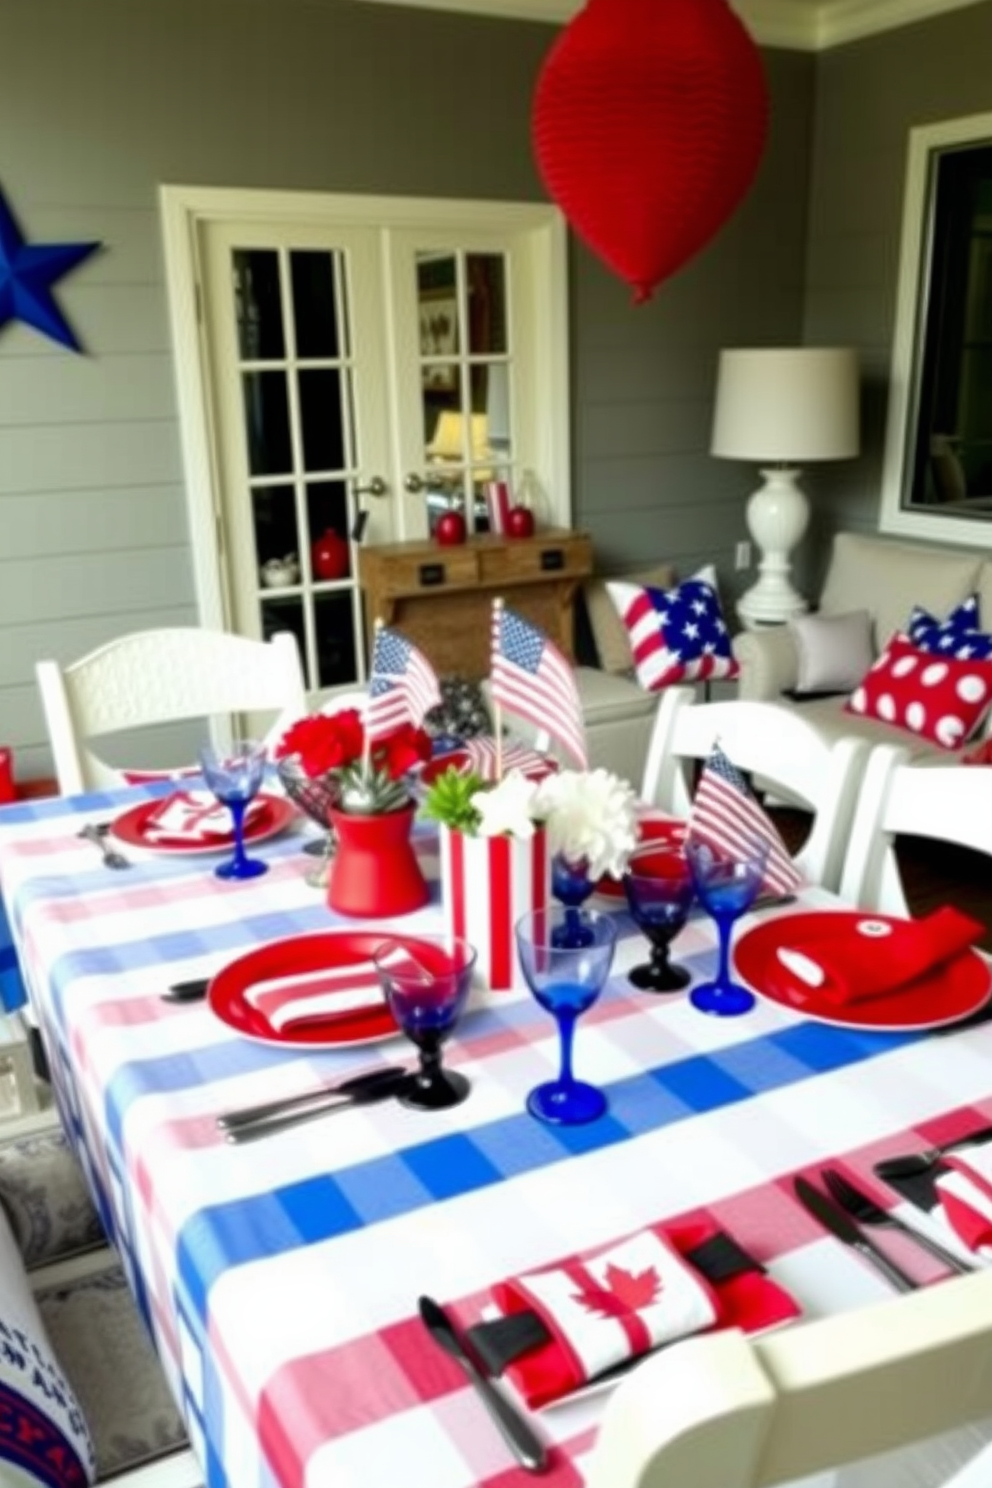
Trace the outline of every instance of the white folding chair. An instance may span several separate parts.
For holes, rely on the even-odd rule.
[[[963,767],[959,763],[922,768],[910,765],[908,753],[898,746],[880,745],[871,750],[852,824],[841,882],[841,894],[860,907],[897,915],[909,914],[895,850],[895,836],[905,834],[965,847],[992,857],[992,769],[983,766]]]
[[[758,1488],[801,1480],[804,1488],[813,1488],[808,1475],[852,1463],[837,1475],[815,1477],[816,1488],[870,1488],[983,1488],[992,1478],[988,1444],[992,1409],[992,1275],[987,1271],[940,1283],[907,1295],[752,1339],[735,1330],[697,1337],[657,1352],[618,1385],[608,1403],[585,1477],[587,1488]]]
[[[60,793],[69,794],[121,785],[126,781],[123,771],[105,762],[89,746],[90,739],[161,724],[256,713],[277,714],[265,740],[274,740],[308,706],[296,638],[289,632],[278,633],[268,642],[196,627],[179,627],[138,632],[117,638],[66,667],[51,659],[37,662],[36,672]]]
[[[709,756],[715,742],[740,770],[758,777],[763,788],[814,814],[808,838],[794,859],[806,880],[835,890],[840,882],[845,847],[868,745],[855,737],[844,737],[829,745],[808,721],[772,702],[734,700],[696,703],[692,689],[676,687],[664,691],[656,714],[645,767],[642,798],[684,818],[691,807],[693,763]]]

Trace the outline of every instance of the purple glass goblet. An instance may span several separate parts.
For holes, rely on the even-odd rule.
[[[468,997],[477,951],[465,940],[444,936],[417,936],[415,941],[385,940],[372,955],[387,1004],[402,1031],[419,1048],[420,1068],[399,1098],[401,1103],[416,1109],[439,1110],[461,1103],[470,1092],[470,1083],[465,1076],[442,1067],[442,1046],[452,1032]]]
[[[632,918],[651,944],[651,961],[634,967],[628,974],[628,980],[640,990],[662,993],[680,991],[690,983],[691,975],[688,969],[670,962],[670,944],[685,924],[696,893],[689,865],[681,846],[648,844],[632,852],[623,881],[625,895]]]

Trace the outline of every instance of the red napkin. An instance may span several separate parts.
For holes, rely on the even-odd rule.
[[[535,1311],[553,1336],[507,1366],[505,1373],[532,1409],[573,1392],[611,1368],[667,1342],[718,1327],[738,1327],[752,1332],[789,1320],[800,1313],[795,1301],[756,1267],[719,1282],[706,1280],[684,1257],[718,1232],[716,1226],[700,1224],[689,1226],[653,1226],[621,1240],[493,1287],[493,1297],[504,1316]]]
[[[959,1238],[971,1249],[992,1244],[992,1142],[987,1142],[957,1152],[945,1154],[941,1161],[948,1171],[937,1177],[935,1186],[946,1220]]]
[[[828,936],[810,943],[789,939],[789,918],[782,920],[783,939],[777,951],[779,963],[795,978],[796,983],[824,1002],[841,1006],[881,996],[916,980],[967,950],[985,932],[983,924],[948,905],[918,920],[866,915],[862,920],[852,916],[837,916]]]

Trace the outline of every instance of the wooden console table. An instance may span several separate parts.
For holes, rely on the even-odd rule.
[[[370,630],[376,618],[395,626],[423,651],[439,674],[478,680],[488,675],[490,667],[490,623],[492,600],[497,597],[545,631],[568,657],[573,655],[573,602],[577,586],[593,572],[592,542],[589,535],[564,529],[546,529],[529,538],[515,539],[484,534],[457,546],[443,547],[430,540],[368,546],[359,549],[359,579],[364,593],[366,620]]]

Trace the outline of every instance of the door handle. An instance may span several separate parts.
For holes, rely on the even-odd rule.
[[[422,478],[415,472],[411,472],[406,475],[404,482],[404,487],[407,492],[413,494],[418,494],[422,492],[426,489],[426,484]]]
[[[388,492],[388,486],[385,480],[377,475],[371,478],[366,485],[355,485],[354,492],[355,496],[370,495],[377,498],[385,496]]]

